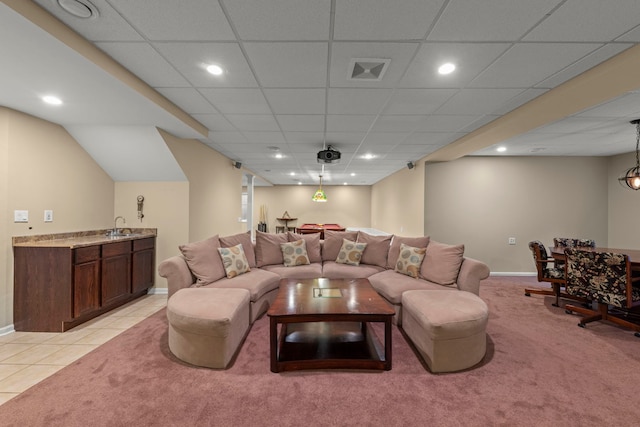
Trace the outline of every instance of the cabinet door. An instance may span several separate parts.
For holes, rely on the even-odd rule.
[[[154,272],[154,249],[143,250],[132,254],[132,292],[135,293],[139,291],[153,287],[155,275]]]
[[[73,317],[77,317],[85,313],[98,309],[100,306],[100,262],[97,260],[93,261],[74,265],[74,277],[73,284],[74,288],[73,295]]]
[[[131,286],[130,263],[131,254],[127,254],[102,259],[101,268],[102,302],[103,306],[111,303],[129,295]]]

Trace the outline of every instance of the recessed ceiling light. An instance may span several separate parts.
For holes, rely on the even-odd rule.
[[[99,14],[97,8],[87,0],[57,0],[58,5],[64,10],[68,13],[78,18],[86,19],[91,18],[96,18]]]
[[[356,176],[356,174],[352,172],[350,175],[353,177],[354,176]]]
[[[42,97],[42,100],[46,103],[53,105],[60,105],[62,104],[62,100],[59,98],[55,96],[49,95],[47,95]]]
[[[275,158],[280,159],[284,158],[282,157],[284,156],[280,153],[277,153],[275,156]]]
[[[375,155],[369,153],[367,154],[366,154],[360,157],[363,159],[370,160],[375,158]]]
[[[456,68],[455,64],[451,63],[444,63],[446,64],[442,64],[438,69],[438,72],[443,75],[446,75],[452,73]]]
[[[218,76],[223,74],[223,70],[220,66],[215,64],[211,64],[206,67],[206,70],[211,74]]]
[[[345,185],[345,186],[349,184],[346,182],[344,182],[343,185]]]
[[[290,172],[290,176],[295,176],[295,172]]]
[[[499,146],[501,147],[498,147],[497,146],[496,151],[500,152],[504,152],[508,149],[504,146]]]
[[[298,185],[302,185],[302,182],[300,181],[299,180]]]

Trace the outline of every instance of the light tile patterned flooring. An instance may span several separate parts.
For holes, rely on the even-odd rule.
[[[63,333],[14,332],[0,337],[0,405],[7,401],[98,347],[102,344],[166,306],[167,295],[146,295]]]

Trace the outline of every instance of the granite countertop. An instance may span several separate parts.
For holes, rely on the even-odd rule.
[[[61,247],[76,248],[123,241],[127,241],[153,237],[157,236],[157,228],[130,228],[124,227],[120,229],[125,231],[131,235],[121,236],[106,236],[110,229],[75,232],[25,236],[16,236],[12,237],[12,243],[14,247]]]

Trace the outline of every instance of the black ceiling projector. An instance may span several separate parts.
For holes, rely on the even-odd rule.
[[[326,150],[322,150],[317,153],[317,163],[335,163],[339,162],[342,154],[338,151],[333,149],[329,146]]]

